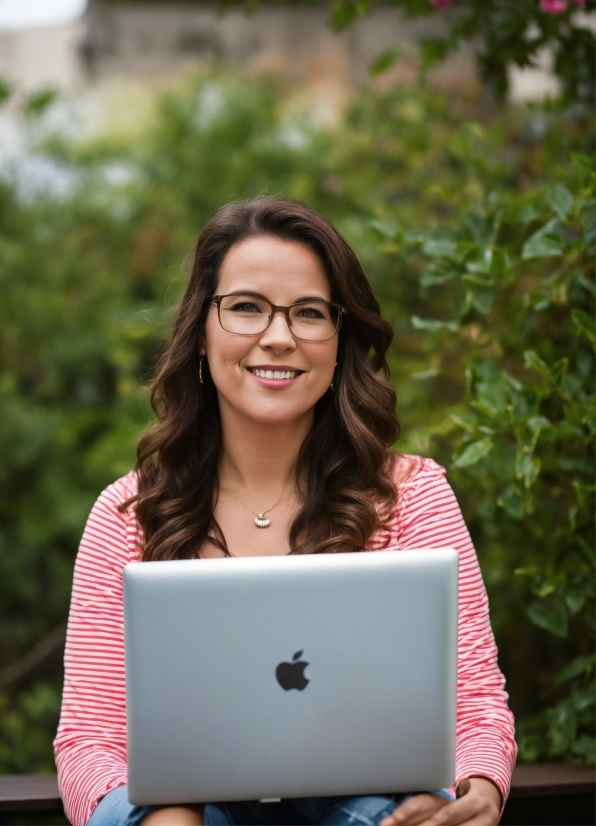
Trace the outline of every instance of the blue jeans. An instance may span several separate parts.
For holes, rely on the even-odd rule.
[[[375,826],[412,795],[404,794],[395,799],[388,795],[377,795],[346,797],[295,798],[286,802],[309,824],[325,824],[329,826]],[[262,804],[257,801],[239,801],[241,802],[208,803],[204,805],[204,822],[206,826],[227,826],[231,825],[248,826],[265,823],[274,823],[275,804],[268,803]],[[127,786],[120,786],[109,793],[99,802],[86,826],[138,826],[148,814],[160,806],[137,806],[128,801]],[[453,797],[448,789],[433,791],[451,801]]]

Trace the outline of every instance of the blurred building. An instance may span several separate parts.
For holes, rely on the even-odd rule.
[[[52,26],[30,27],[19,29],[0,30],[0,75],[13,83],[19,88],[29,90],[38,89],[50,86],[69,90],[83,78],[80,51],[84,28],[80,20],[75,22]]]
[[[419,36],[433,36],[442,34],[441,18],[437,14],[407,25],[394,7],[378,8],[370,15],[359,19],[349,31],[337,35],[328,25],[329,10],[324,7],[263,5],[249,16],[241,8],[232,8],[223,15],[213,2],[179,4],[134,0],[125,4],[102,0],[90,0],[86,20],[86,33],[82,44],[86,70],[96,80],[128,76],[159,76],[188,66],[219,60],[235,65],[252,72],[272,72],[298,84],[329,84],[351,89],[366,80],[371,63],[385,50],[399,45],[404,53],[397,72],[404,82],[415,77],[415,46]],[[444,63],[435,80],[444,86],[476,86],[473,57],[470,51]]]
[[[177,2],[146,0],[88,0],[86,14],[69,24],[0,32],[0,74],[25,89],[53,86],[61,89],[111,87],[115,84],[164,82],[181,71],[222,61],[250,73],[273,73],[300,87],[307,88],[331,110],[338,107],[368,78],[371,64],[383,51],[398,46],[402,52],[399,61],[376,81],[381,84],[413,82],[417,75],[416,42],[422,37],[441,36],[443,21],[440,12],[408,23],[394,7],[376,7],[373,13],[359,19],[346,33],[334,33],[328,25],[328,7],[264,4],[249,16],[240,8],[231,8],[224,14],[218,10],[216,0]],[[458,90],[473,97],[481,92],[471,47],[465,47],[434,70],[428,80],[436,87]],[[540,99],[546,94],[556,94],[556,82],[549,70],[549,54],[544,55],[544,68],[511,71],[511,98],[517,102]]]
[[[416,42],[419,37],[442,34],[440,14],[406,24],[394,8],[380,8],[358,21],[348,32],[337,34],[328,26],[328,9],[303,6],[264,6],[249,16],[242,9],[234,8],[222,15],[215,2],[193,3],[176,3],[133,0],[123,3],[112,0],[89,0],[84,18],[67,25],[0,33],[0,73],[26,89],[52,84],[65,89],[81,84],[100,84],[133,79],[151,80],[167,78],[186,68],[222,61],[252,73],[274,73],[295,84],[323,88],[342,96],[368,79],[370,66],[382,51],[399,45],[403,56],[384,81],[410,82],[416,75]],[[467,50],[448,60],[434,73],[433,82],[440,86],[474,91],[478,88],[472,52]]]

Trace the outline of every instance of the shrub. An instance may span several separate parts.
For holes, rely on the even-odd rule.
[[[0,771],[50,770],[61,683],[58,642],[67,612],[74,555],[88,510],[101,488],[133,466],[136,441],[151,417],[143,388],[167,333],[169,316],[185,278],[188,254],[199,229],[222,203],[268,190],[310,202],[334,221],[358,250],[397,336],[390,358],[405,432],[400,449],[430,453],[447,465],[478,548],[491,599],[494,625],[515,711],[522,717],[522,755],[529,760],[548,754],[567,759],[588,759],[591,709],[585,703],[592,666],[588,660],[590,593],[587,586],[590,496],[590,424],[581,420],[593,394],[588,341],[592,283],[589,174],[579,157],[570,168],[569,154],[591,149],[591,125],[556,112],[497,113],[481,122],[463,103],[417,88],[378,95],[365,91],[336,130],[318,130],[288,104],[284,91],[267,82],[248,83],[217,72],[159,95],[153,121],[137,135],[107,134],[87,144],[72,144],[54,136],[37,143],[33,137],[44,106],[28,112],[32,164],[51,171],[49,189],[32,189],[22,177],[0,185],[0,488],[1,702],[0,738],[11,747],[0,751]]]
[[[443,226],[409,239],[399,230],[373,224],[377,234],[394,241],[396,258],[422,254],[428,263],[418,279],[423,291],[433,294],[435,318],[412,317],[412,326],[425,336],[428,364],[425,380],[431,382],[466,380],[463,400],[451,407],[442,405],[432,427],[437,452],[450,456],[454,481],[482,560],[490,560],[487,571],[497,626],[509,674],[534,668],[540,676],[544,695],[553,706],[520,723],[520,759],[596,760],[594,733],[594,511],[594,332],[595,175],[585,157],[576,155],[567,176],[571,189],[562,183],[523,192],[491,193],[477,206],[465,211],[454,228]],[[542,633],[530,634],[521,609]],[[511,588],[511,572],[525,582]]]

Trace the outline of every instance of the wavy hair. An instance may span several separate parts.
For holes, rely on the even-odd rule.
[[[329,280],[333,301],[342,303],[349,309],[339,332],[335,392],[328,390],[316,404],[313,427],[301,447],[296,465],[296,481],[302,505],[289,530],[291,554],[361,551],[380,527],[396,501],[396,487],[390,476],[394,457],[390,449],[399,433],[394,390],[388,382],[386,354],[393,337],[392,327],[381,317],[380,308],[356,255],[338,231],[321,214],[301,203],[277,197],[260,197],[223,206],[205,227],[198,238],[192,273],[174,319],[171,341],[160,362],[151,387],[151,403],[159,421],[140,439],[137,454],[138,495],[121,506],[123,510],[135,502],[137,518],[144,535],[142,559],[148,561],[196,557],[204,542],[210,542],[229,556],[225,537],[214,516],[222,438],[216,389],[208,370],[203,366],[204,383],[200,384],[198,346],[204,332],[210,301],[216,291],[221,264],[230,248],[248,237],[267,236],[307,245],[320,259]]]

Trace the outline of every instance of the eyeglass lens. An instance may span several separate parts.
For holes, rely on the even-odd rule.
[[[253,296],[232,295],[221,298],[219,310],[220,323],[224,330],[233,333],[247,335],[255,335],[265,331],[271,321],[271,306],[268,302]],[[339,314],[337,308],[322,301],[312,301],[292,305],[289,310],[290,327],[293,335],[304,340],[319,341],[332,338],[337,330]]]

